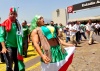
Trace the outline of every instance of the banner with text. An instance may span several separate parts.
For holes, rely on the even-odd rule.
[[[100,0],[90,0],[92,1],[88,1],[81,3],[73,5],[73,9],[74,11],[84,9],[91,8],[95,7],[100,6]]]

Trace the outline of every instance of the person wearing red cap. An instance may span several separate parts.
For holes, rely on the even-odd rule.
[[[13,7],[11,8],[10,9],[9,15],[8,19],[7,19],[1,24],[0,25],[0,32],[1,30],[0,35],[0,40],[2,47],[2,51],[1,52],[3,53],[6,64],[6,71],[13,71],[12,69],[13,61],[14,63],[14,71],[20,71],[24,71],[24,66],[23,62],[21,62],[22,59],[23,61],[23,57],[20,55],[22,55],[21,51],[22,53],[22,42],[21,37],[22,39],[21,32],[20,34],[21,29],[20,25],[17,19],[16,20],[17,16],[17,13],[16,8]],[[19,59],[20,60],[21,63],[19,63]]]

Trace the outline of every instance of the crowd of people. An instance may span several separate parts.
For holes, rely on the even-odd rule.
[[[90,18],[87,23],[88,24],[81,23],[80,21],[72,22],[69,23],[65,26],[64,26],[60,24],[62,26],[64,27],[62,27],[58,30],[62,33],[61,34],[60,36],[64,37],[63,33],[64,35],[65,33],[65,38],[67,43],[69,41],[71,43],[75,43],[77,47],[77,44],[80,44],[80,41],[84,40],[88,40],[89,41],[88,44],[91,45],[94,41],[93,33],[94,34],[99,36],[100,34],[100,21],[99,21],[95,23],[94,24]]]
[[[41,57],[41,71],[58,71],[58,70],[62,71],[63,69],[67,70],[67,69],[70,64],[71,63],[73,54],[75,49],[75,45],[71,43],[67,43],[60,39],[59,32],[57,25],[56,24],[55,26],[53,21],[49,22],[52,24],[45,24],[45,22],[43,16],[36,15],[33,19],[30,26],[27,25],[27,21],[25,20],[20,24],[17,18],[18,14],[17,13],[16,8],[12,7],[9,11],[9,16],[4,22],[0,24],[0,45],[1,52],[0,50],[1,58],[1,62],[4,62],[6,65],[6,71],[25,71],[25,65],[23,61],[23,56],[26,57],[27,57],[28,43],[30,42],[30,38],[32,42],[34,47],[38,53]],[[67,47],[70,47],[68,51],[72,53],[69,54],[67,51],[67,49],[61,47],[60,45],[63,45]],[[66,56],[71,56],[70,62],[68,62],[67,67],[64,67],[66,66],[66,62],[70,59]],[[13,66],[13,62],[14,64],[14,69]],[[56,68],[51,68],[54,67]]]
[[[27,57],[28,45],[29,42],[32,41],[33,46],[41,57],[41,70],[44,71],[62,71],[63,69],[67,70],[68,67],[65,67],[67,62],[69,58],[67,60],[66,58],[69,54],[66,48],[69,47],[69,51],[71,52],[70,56],[73,55],[75,48],[76,45],[81,43],[79,42],[84,39],[81,37],[83,36],[85,40],[89,40],[89,43],[87,44],[91,45],[94,41],[93,37],[94,31],[96,35],[100,35],[100,21],[99,21],[96,23],[92,23],[92,21],[90,20],[85,24],[78,21],[74,22],[71,22],[65,26],[63,26],[60,22],[59,26],[58,24],[54,24],[54,21],[50,21],[50,23],[49,24],[45,24],[45,22],[43,16],[37,15],[34,17],[32,21],[30,26],[27,25],[27,21],[25,20],[20,24],[17,18],[17,13],[16,8],[12,8],[14,7],[10,8],[9,17],[9,18],[4,21],[4,22],[0,24],[0,38],[1,62],[4,62],[6,65],[6,71],[13,71],[12,69],[13,63],[14,61],[14,71],[25,71],[25,66],[23,62],[23,56],[26,57]],[[67,47],[65,48],[64,48],[60,45],[63,45]],[[66,65],[69,66],[69,64]],[[86,35],[87,32],[87,37]],[[53,68],[54,67],[56,68]],[[64,67],[66,68],[63,68]]]

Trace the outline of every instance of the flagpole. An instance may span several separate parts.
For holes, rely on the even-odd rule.
[[[17,13],[18,15],[18,11],[19,7],[17,7]],[[18,16],[17,14],[17,18],[18,20]]]
[[[0,18],[0,23],[1,21],[1,16]]]

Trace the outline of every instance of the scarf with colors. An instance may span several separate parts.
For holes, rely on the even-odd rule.
[[[17,30],[16,37],[17,35],[16,39],[17,38],[18,52],[17,59],[18,57],[18,63],[19,71],[25,71],[25,66],[23,62],[23,55],[22,57],[23,53],[22,42],[22,30],[20,25],[17,19],[16,21]],[[0,23],[0,27],[1,26],[5,27],[6,32],[8,32],[12,29],[11,28],[12,23],[10,19],[5,20],[1,25]]]

